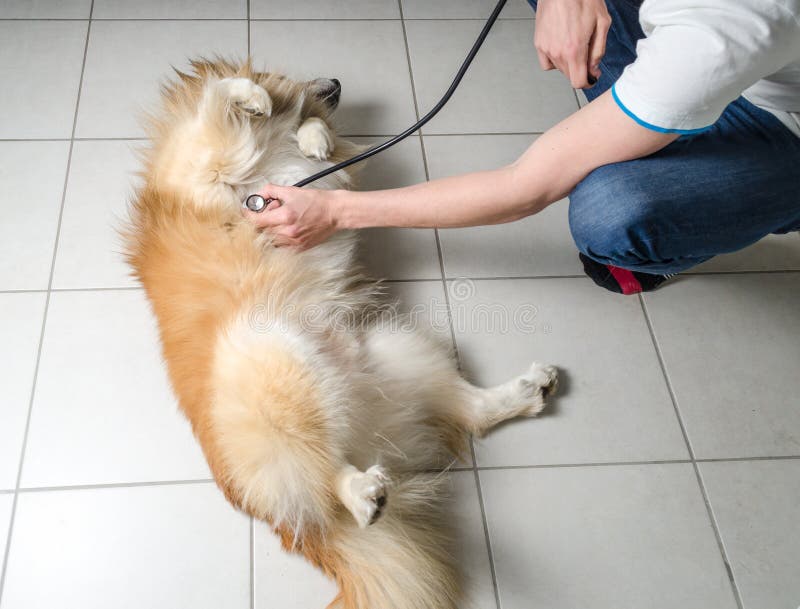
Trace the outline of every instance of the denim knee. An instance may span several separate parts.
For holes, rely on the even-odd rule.
[[[689,200],[681,198],[686,193],[664,192],[664,184],[643,170],[642,164],[634,161],[601,167],[595,170],[579,183],[570,195],[569,220],[572,235],[579,250],[590,258],[602,263],[647,273],[666,274],[681,272],[711,258],[707,250],[704,237],[693,234],[681,219],[681,208]]]
[[[658,244],[658,220],[654,211],[658,205],[653,194],[632,179],[629,173],[619,171],[616,165],[608,165],[595,170],[579,183],[570,195],[569,214],[570,231],[579,250],[591,258],[600,262],[626,268],[646,270],[651,266],[657,266],[666,262]]]

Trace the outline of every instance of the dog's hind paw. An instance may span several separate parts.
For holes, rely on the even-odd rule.
[[[350,475],[346,485],[347,497],[342,497],[343,501],[358,523],[359,527],[363,528],[377,521],[381,515],[387,503],[387,488],[389,481],[388,477],[382,468],[376,465],[371,467],[365,472],[355,471]]]
[[[228,78],[222,79],[219,83],[224,95],[230,100],[232,106],[252,116],[257,117],[270,116],[272,109],[272,103],[267,91],[248,78],[236,77],[238,78]]]

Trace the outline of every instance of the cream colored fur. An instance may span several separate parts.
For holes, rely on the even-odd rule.
[[[176,394],[199,439],[220,488],[236,506],[272,524],[289,549],[301,552],[338,582],[342,593],[334,603],[348,609],[452,609],[459,601],[460,588],[447,521],[447,491],[441,475],[420,473],[449,465],[471,434],[482,434],[505,418],[536,415],[543,407],[545,395],[556,388],[555,369],[535,363],[525,375],[498,387],[483,390],[461,379],[448,348],[422,330],[396,331],[366,315],[381,299],[379,287],[361,275],[354,257],[355,236],[343,233],[307,253],[275,247],[240,216],[241,200],[267,182],[290,184],[356,152],[357,148],[333,134],[329,106],[313,97],[311,86],[222,61],[199,63],[164,90],[164,108],[150,120],[153,147],[145,153],[145,186],[134,201],[128,239],[130,261],[145,287],[159,321],[165,357]],[[353,176],[341,171],[315,184],[318,188],[348,188]],[[317,324],[309,329],[307,312],[314,311]],[[352,322],[344,329],[336,325],[344,316]]]

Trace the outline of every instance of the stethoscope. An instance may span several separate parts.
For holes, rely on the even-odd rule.
[[[258,194],[250,194],[245,200],[243,204],[248,210],[259,213],[265,210],[270,203],[277,201],[282,206],[282,202],[278,199],[266,198]]]
[[[507,0],[499,0],[492,13],[485,24],[477,39],[458,71],[449,88],[433,109],[416,123],[398,135],[355,156],[325,169],[306,178],[293,185],[296,187],[302,187],[339,170],[366,159],[393,146],[418,130],[434,117],[449,100],[459,85],[463,77],[498,17]],[[266,198],[258,194],[248,195],[242,205],[249,210],[258,213],[262,212],[272,203],[277,201],[282,206],[281,200],[271,198]]]

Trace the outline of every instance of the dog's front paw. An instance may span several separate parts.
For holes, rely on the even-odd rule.
[[[333,137],[326,123],[319,118],[313,117],[308,119],[298,128],[297,135],[298,145],[302,153],[307,157],[325,161],[333,150]]]
[[[234,107],[254,117],[270,116],[272,109],[272,103],[268,94],[264,88],[247,78],[238,77],[236,78],[225,78],[220,81],[219,85]]]
[[[521,407],[520,414],[524,416],[534,416],[540,413],[545,405],[545,398],[555,393],[558,385],[558,372],[556,367],[534,362],[528,372],[515,380],[519,392],[517,398]]]
[[[387,489],[389,478],[381,467],[376,465],[371,467],[365,472],[357,472],[352,474],[349,481],[349,496],[346,505],[357,521],[359,527],[364,528],[377,521],[386,505],[387,501]]]

